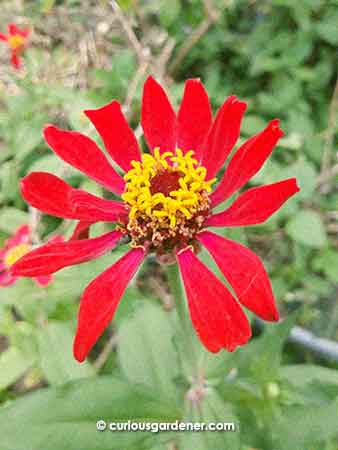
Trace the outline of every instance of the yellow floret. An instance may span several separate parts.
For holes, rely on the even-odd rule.
[[[23,46],[25,42],[25,38],[22,36],[18,34],[16,34],[8,37],[8,44],[12,50],[16,50]]]
[[[159,223],[163,226],[167,226],[173,228],[183,219],[191,219],[198,210],[202,199],[202,194],[211,191],[211,186],[214,182],[216,178],[206,181],[207,172],[205,168],[198,165],[198,161],[193,158],[194,152],[191,150],[184,154],[180,149],[176,149],[175,152],[165,152],[161,154],[159,148],[155,148],[153,155],[143,153],[141,162],[137,161],[132,162],[132,168],[124,177],[126,184],[125,192],[122,194],[122,198],[130,207],[129,218],[134,219],[143,218]],[[160,192],[154,193],[151,192],[151,181],[153,177],[160,173],[168,173],[175,172],[179,173],[180,177],[178,181],[179,188],[170,192],[167,196]]]
[[[5,256],[4,261],[5,265],[9,267],[11,266],[27,253],[30,251],[31,247],[30,245],[23,243],[21,243],[9,249]]]

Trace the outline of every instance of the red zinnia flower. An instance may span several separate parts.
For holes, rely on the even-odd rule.
[[[8,25],[8,34],[6,35],[0,32],[0,40],[6,41],[9,48],[11,52],[11,63],[14,68],[19,69],[21,66],[21,61],[20,56],[25,48],[27,44],[27,40],[30,33],[30,30],[27,28],[20,30],[16,25],[12,23]]]
[[[15,263],[32,249],[31,231],[28,225],[23,225],[18,228],[14,235],[5,242],[4,248],[0,249],[0,287],[7,287],[13,284],[17,280],[17,276],[13,275],[10,269]],[[41,287],[47,286],[53,278],[48,274],[46,275],[41,275],[34,277],[37,284]],[[63,240],[62,236],[57,236],[50,242],[62,242]]]
[[[120,105],[116,100],[99,109],[85,112],[100,135],[110,156],[126,173],[123,179],[113,168],[95,142],[80,133],[58,129],[54,126],[47,126],[44,131],[47,143],[58,156],[114,193],[122,196],[123,202],[106,200],[69,185],[54,175],[40,172],[30,173],[21,183],[22,193],[27,202],[45,213],[68,219],[78,219],[79,223],[71,240],[60,244],[47,244],[24,256],[13,268],[14,275],[33,276],[50,274],[67,266],[84,262],[99,256],[115,247],[123,237],[129,236],[132,249],[88,285],[81,298],[76,336],[74,343],[74,356],[79,361],[83,361],[92,347],[113,317],[123,292],[146,255],[152,251],[162,260],[176,258],[185,287],[191,319],[199,337],[208,350],[216,352],[223,348],[231,351],[247,342],[251,335],[250,325],[239,303],[255,313],[264,320],[277,321],[278,316],[269,279],[260,259],[248,249],[237,243],[206,230],[210,226],[242,226],[262,223],[278,210],[285,201],[299,190],[295,178],[260,187],[251,188],[238,196],[232,204],[221,213],[212,213],[213,208],[244,186],[259,170],[271,153],[279,138],[283,135],[278,120],[272,120],[265,129],[240,146],[232,158],[215,190],[211,193],[211,185],[217,181],[214,177],[223,165],[239,137],[241,120],[247,105],[231,95],[224,103],[213,120],[207,93],[199,80],[187,80],[179,114],[175,113],[162,87],[150,76],[144,86],[141,121],[145,137],[151,152],[142,155],[135,137],[122,114]],[[200,245],[205,246],[235,291],[237,301],[226,287],[196,256]],[[89,224],[99,221],[119,222],[118,227],[100,237],[88,239]]]

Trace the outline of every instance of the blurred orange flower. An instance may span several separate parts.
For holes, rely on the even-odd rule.
[[[11,63],[14,68],[18,69],[22,66],[22,62],[20,56],[27,45],[27,41],[30,33],[30,29],[26,28],[21,30],[14,24],[12,23],[8,25],[8,34],[6,35],[0,32],[0,40],[5,41],[7,44],[11,52]]]

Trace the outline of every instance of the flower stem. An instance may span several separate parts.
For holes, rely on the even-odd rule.
[[[196,360],[195,355],[196,351],[192,337],[192,328],[186,305],[185,295],[182,284],[178,266],[176,263],[171,265],[167,266],[167,275],[170,288],[173,296],[175,300],[175,304],[178,317],[181,329],[182,337],[184,341],[185,356],[189,361],[192,368],[196,368]]]

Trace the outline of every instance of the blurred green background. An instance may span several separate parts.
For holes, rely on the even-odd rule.
[[[151,73],[169,90],[171,101],[178,106],[186,78],[200,77],[205,84],[215,111],[230,93],[248,102],[248,109],[242,126],[241,141],[258,132],[273,118],[279,118],[285,134],[271,158],[250,183],[259,185],[295,176],[302,191],[262,226],[224,231],[225,235],[249,246],[261,256],[270,275],[281,315],[288,318],[281,324],[255,328],[257,337],[233,354],[208,355],[196,340],[197,359],[191,362],[184,349],[165,273],[155,261],[148,261],[127,291],[113,323],[94,349],[88,362],[78,365],[71,354],[79,296],[88,282],[123,253],[120,249],[93,262],[59,272],[47,288],[40,288],[30,279],[20,279],[10,288],[0,288],[0,450],[103,450],[114,449],[157,450],[224,449],[237,450],[338,450],[338,362],[287,341],[291,328],[297,325],[333,342],[338,341],[338,172],[337,151],[338,111],[337,60],[338,38],[338,0],[157,0],[120,0],[119,7],[106,1],[48,0],[26,1],[0,1],[0,31],[5,32],[8,22],[32,28],[29,46],[24,54],[24,69],[16,72],[9,64],[9,55],[5,45],[0,46],[0,248],[22,223],[33,225],[36,242],[42,242],[57,233],[69,237],[75,224],[30,212],[19,194],[19,179],[32,170],[45,170],[59,175],[72,184],[102,195],[100,188],[55,157],[42,140],[42,128],[47,122],[80,131],[99,139],[81,110],[101,106],[114,98],[119,100],[138,137],[142,133],[138,123],[143,80]],[[143,419],[168,422],[174,420],[235,422],[237,429],[234,433],[98,433],[94,423],[100,418],[108,420]],[[202,388],[204,397],[195,403],[188,394]],[[93,235],[103,233],[105,225],[94,225]]]

